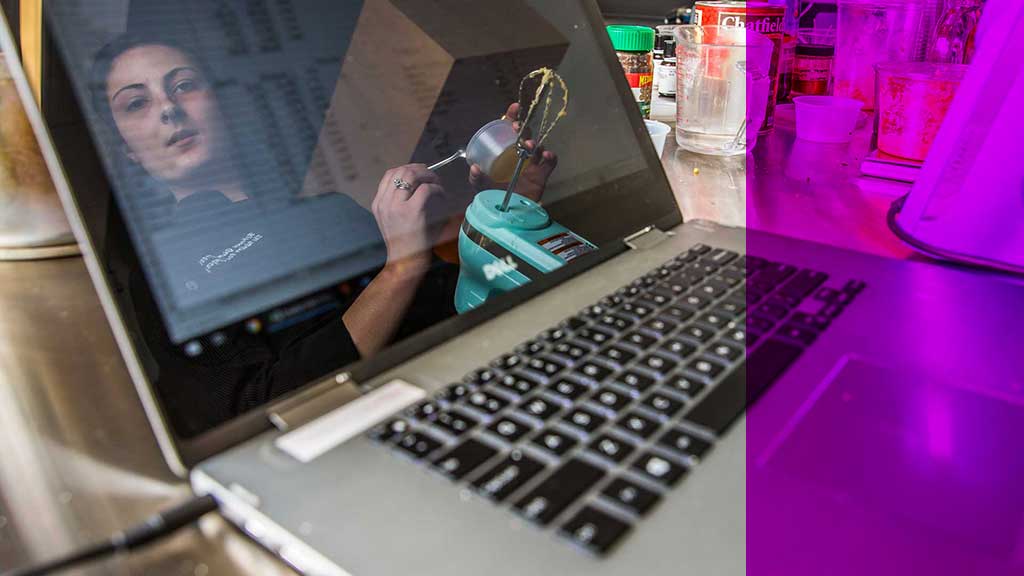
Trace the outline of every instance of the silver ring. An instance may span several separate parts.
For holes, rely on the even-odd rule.
[[[412,185],[408,182],[399,177],[395,177],[393,181],[394,186],[398,189],[409,191],[413,190],[412,189]]]

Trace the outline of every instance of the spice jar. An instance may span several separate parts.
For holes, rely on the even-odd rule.
[[[827,95],[831,76],[833,58],[835,50],[833,46],[818,44],[797,45],[794,75],[793,92],[803,95]]]
[[[665,56],[661,63],[657,68],[655,74],[658,86],[658,93],[660,96],[674,99],[677,93],[676,74],[677,61],[676,54],[676,44],[674,39],[665,41]]]
[[[649,118],[651,106],[654,73],[653,66],[653,51],[655,43],[655,31],[651,28],[640,26],[622,26],[616,25],[607,27],[607,31],[637,102],[644,118]]]

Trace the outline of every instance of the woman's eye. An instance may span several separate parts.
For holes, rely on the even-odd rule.
[[[191,92],[197,89],[198,86],[196,81],[189,79],[187,80],[183,80],[174,85],[174,93],[179,94]]]
[[[134,112],[140,110],[145,107],[146,103],[146,98],[133,98],[127,102],[125,107],[126,111],[130,112]]]

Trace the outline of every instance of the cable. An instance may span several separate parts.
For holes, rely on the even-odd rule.
[[[42,576],[108,555],[134,550],[171,534],[182,528],[195,522],[204,515],[218,509],[218,504],[212,496],[195,497],[175,507],[152,516],[142,523],[114,535],[108,540],[71,553],[63,557],[4,573],[0,576]]]
[[[897,238],[915,250],[934,259],[941,260],[963,267],[1012,274],[1017,276],[1024,275],[1024,268],[1010,264],[989,259],[983,257],[960,254],[931,245],[918,239],[900,226],[898,218],[910,194],[908,193],[892,203],[887,214],[887,225]]]

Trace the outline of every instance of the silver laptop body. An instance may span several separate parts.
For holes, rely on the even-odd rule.
[[[180,442],[171,431],[111,289],[84,212],[85,193],[68,178],[48,127],[35,106],[26,106],[114,332],[171,468],[188,477],[196,493],[216,495],[224,516],[302,573],[365,576],[408,574],[507,575],[744,574],[747,566],[747,478],[778,473],[801,487],[814,473],[786,459],[788,438],[816,435],[800,423],[810,397],[819,397],[852,360],[954,384],[969,374],[977,390],[1007,389],[1005,375],[1024,373],[1024,361],[1000,335],[1012,332],[1024,314],[1024,292],[1012,283],[918,263],[894,262],[808,243],[697,222],[665,229],[639,229],[626,243],[625,251],[527,299],[509,304],[504,312],[402,358],[364,380],[344,369],[258,411],[262,426],[228,426],[217,436],[200,437],[205,446]],[[644,484],[661,495],[660,505],[640,518],[599,495],[606,478],[547,527],[538,527],[508,507],[533,485],[522,486],[504,503],[495,504],[464,482],[452,483],[435,468],[368,437],[374,427],[496,359],[699,244],[744,254],[749,246],[759,257],[827,273],[825,286],[841,290],[853,280],[867,286],[774,385],[754,409],[717,431],[687,422],[687,407],[670,424],[712,444],[706,456],[681,462],[686,476],[673,489]],[[632,526],[629,535],[605,557],[588,554],[573,535],[558,532],[565,519],[593,504]],[[635,130],[650,170],[660,170],[642,130]],[[933,535],[930,524],[917,522],[908,533],[908,543]],[[595,8],[588,3],[583,8],[595,38],[603,35]],[[607,476],[637,477],[627,466],[601,463]],[[724,374],[707,381],[707,390],[691,400],[693,406],[714,393]],[[552,466],[557,459],[532,446],[522,451]],[[504,458],[510,445],[490,436],[488,441]],[[900,513],[870,502],[880,519]],[[922,333],[930,335],[929,347],[907,345]],[[14,67],[20,91],[29,100],[25,77]],[[4,27],[3,51],[13,53],[12,38]],[[933,350],[957,351],[937,363]],[[758,423],[757,434],[747,448],[752,418]],[[842,502],[825,501],[822,506],[844,511]],[[196,461],[189,457],[212,448],[214,452]],[[446,446],[457,445],[455,437],[441,435]],[[819,424],[820,437],[829,439],[831,431]],[[964,495],[979,498],[983,485]],[[586,452],[581,446],[568,456]],[[297,447],[288,438],[304,440]]]

